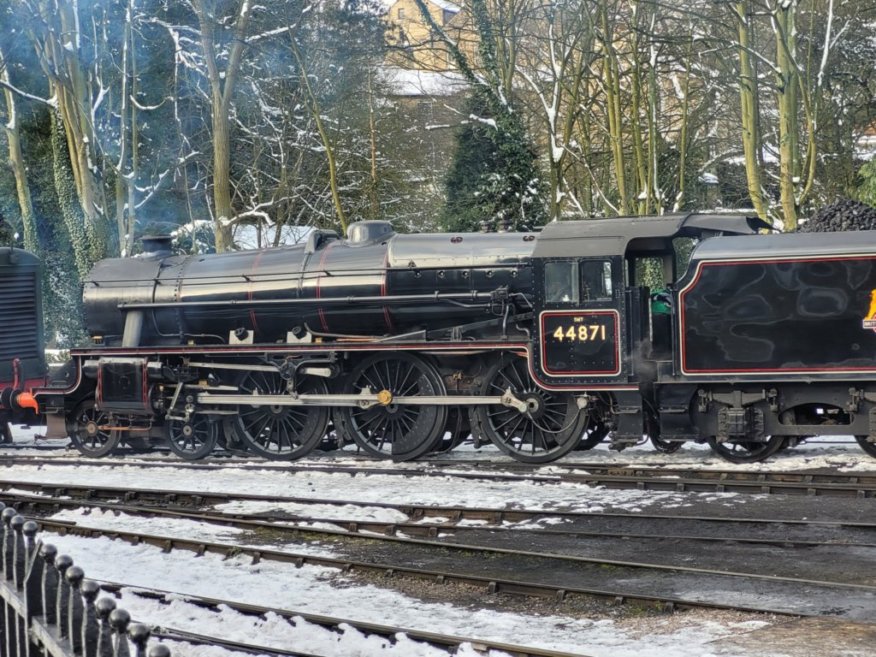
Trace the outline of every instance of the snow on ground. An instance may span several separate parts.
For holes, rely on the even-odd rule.
[[[382,522],[389,523],[404,522],[408,519],[407,515],[397,510],[378,507],[363,507],[351,505],[309,504],[304,504],[284,502],[248,502],[236,501],[214,506],[215,510],[229,514],[247,514],[254,515],[268,513],[282,513],[292,515],[306,515],[310,517],[325,518],[336,520]]]
[[[676,615],[618,620],[518,614],[425,601],[354,580],[331,568],[262,562],[255,565],[243,556],[226,559],[210,554],[197,558],[182,550],[166,554],[158,548],[99,538],[55,536],[45,537],[74,558],[90,577],[184,594],[221,598],[292,610],[540,647],[545,649],[598,656],[705,657],[719,652],[713,641],[768,626],[774,621],[760,617],[697,611]],[[597,512],[608,508],[633,512],[654,507],[677,508],[705,498],[733,506],[758,500],[758,496],[716,493],[704,494],[610,490],[576,484],[519,480],[494,482],[436,477],[408,479],[399,476],[287,471],[273,463],[257,470],[230,459],[221,471],[206,471],[169,467],[147,470],[130,464],[142,459],[126,457],[103,466],[15,466],[15,476],[27,481],[163,489],[170,483],[178,490],[235,492],[310,499],[442,505],[453,504],[499,508],[559,509]],[[431,656],[430,648],[400,640],[395,643],[361,635],[350,629],[338,635],[299,621],[292,625],[279,618],[254,619],[226,609],[210,613],[181,600],[165,607],[125,590],[120,605],[129,609],[138,621],[260,645],[347,656]],[[783,453],[764,464],[737,466],[722,461],[701,446],[686,446],[674,455],[662,455],[643,445],[618,454],[603,447],[567,457],[576,461],[763,471],[814,468],[859,471],[876,471],[876,461],[862,452],[854,442],[823,439]],[[91,526],[135,530],[218,542],[247,543],[250,533],[181,519],[145,519],[95,511],[69,510],[56,516]],[[363,509],[340,505],[315,505],[280,501],[231,503],[221,507],[226,513],[300,512],[337,519],[402,520],[397,512],[374,506]],[[178,643],[173,645],[174,657],[236,657],[236,653]],[[476,451],[467,446],[450,456],[462,468],[466,459],[510,461],[491,447]],[[314,543],[287,548],[305,554],[326,554],[331,547]],[[333,463],[362,465],[352,454],[340,454]],[[563,471],[561,463],[538,468],[540,475]],[[394,467],[392,463],[368,462],[369,468]],[[18,430],[17,443],[26,444],[31,438]],[[323,466],[333,461],[314,459],[303,462]],[[459,656],[475,655],[462,648]]]
[[[769,621],[746,618],[738,622],[715,623],[700,614],[660,617],[644,635],[638,622],[566,617],[557,615],[532,616],[418,600],[393,591],[354,581],[335,569],[308,565],[298,568],[293,565],[264,561],[254,565],[245,557],[224,558],[209,554],[196,558],[185,552],[163,553],[160,548],[144,545],[132,546],[118,541],[54,535],[45,537],[63,552],[73,555],[76,563],[91,577],[128,584],[134,587],[154,587],[189,594],[376,623],[511,643],[597,657],[638,657],[643,654],[664,657],[706,657],[713,654],[708,643],[723,637],[769,625]],[[305,625],[291,629],[282,619],[270,618],[261,623],[226,609],[208,619],[203,611],[184,606],[172,612],[124,592],[119,605],[129,610],[137,621],[221,636],[227,640],[254,641],[266,647],[290,647],[347,656],[398,655],[403,657],[438,654],[403,643],[390,646],[372,637],[352,637],[350,646],[316,647],[316,641],[328,640],[323,631]],[[197,654],[182,652],[177,646],[174,657]],[[461,650],[458,655],[475,655]]]
[[[96,485],[130,488],[265,495],[280,498],[288,497],[373,503],[388,502],[399,504],[475,506],[494,509],[565,510],[583,512],[600,512],[608,508],[632,512],[658,507],[664,509],[691,507],[695,500],[709,500],[732,506],[750,502],[752,496],[733,493],[713,493],[694,499],[688,493],[629,490],[613,490],[567,482],[554,482],[466,480],[462,485],[459,479],[439,476],[412,479],[395,475],[372,474],[352,476],[346,473],[312,472],[285,472],[277,470],[257,470],[230,466],[219,471],[204,471],[170,468],[148,470],[120,463],[111,467],[62,465],[47,467],[36,465],[16,464],[15,477],[21,481],[59,485],[78,485],[87,480]],[[264,510],[266,504],[260,503],[257,507]]]

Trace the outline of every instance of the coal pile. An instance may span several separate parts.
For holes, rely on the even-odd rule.
[[[876,230],[876,208],[853,200],[845,200],[824,207],[815,214],[807,223],[800,227],[800,232],[832,232],[847,231]]]

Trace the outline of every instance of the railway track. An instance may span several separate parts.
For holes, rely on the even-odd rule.
[[[481,541],[462,542],[457,538],[437,540],[375,534],[371,529],[359,528],[359,534],[351,534],[349,529],[329,529],[302,524],[279,524],[275,521],[233,518],[220,514],[92,502],[95,507],[138,515],[181,518],[263,532],[284,540],[330,542],[333,550],[327,555],[224,544],[194,539],[102,528],[89,525],[86,517],[80,522],[41,520],[46,528],[86,536],[110,535],[135,543],[148,542],[165,550],[184,549],[195,553],[248,554],[255,560],[267,559],[302,564],[307,563],[385,575],[404,575],[439,581],[453,581],[481,587],[486,592],[505,592],[562,598],[573,594],[595,596],[614,601],[628,600],[647,605],[694,606],[799,615],[839,615],[870,620],[876,619],[876,586],[855,583],[857,579],[845,582],[803,577],[777,576],[767,571],[737,571],[727,568],[687,567],[675,564],[569,553],[567,549],[519,549],[519,534],[505,543],[486,545]],[[615,549],[606,549],[606,537],[600,537],[599,555],[617,554],[617,547],[629,542],[630,535],[616,537]],[[58,507],[56,500],[21,501],[39,506]],[[658,545],[661,538],[647,537],[641,533],[636,540]],[[785,559],[793,563],[804,555],[785,552]],[[869,545],[862,543],[840,549],[839,553],[852,547],[860,551]],[[164,503],[180,499],[175,493],[162,499]],[[477,529],[468,527],[462,533],[471,538]],[[872,532],[873,526],[863,523],[858,529]],[[697,542],[697,537],[670,539]],[[642,545],[642,553],[651,553],[647,545]],[[411,563],[426,563],[424,567],[411,567]],[[783,544],[788,542],[774,539],[766,542]],[[73,500],[63,506],[79,506]],[[511,578],[507,573],[523,573]]]
[[[323,473],[365,476],[419,477],[423,478],[448,477],[470,480],[501,481],[530,481],[545,484],[570,483],[614,489],[665,492],[714,492],[867,498],[876,497],[876,473],[796,472],[769,471],[763,472],[678,468],[646,468],[627,465],[619,466],[583,463],[555,465],[539,468],[518,463],[476,462],[444,462],[439,466],[432,462],[420,467],[394,464],[374,465],[374,461],[362,460],[363,465],[334,464],[315,462],[272,463],[263,461],[242,460],[219,463],[194,463],[177,460],[146,459],[137,461],[34,456],[0,457],[0,465],[11,469],[17,465],[74,466],[128,467],[145,469],[172,468],[196,471],[215,471],[235,467],[291,473]]]
[[[132,587],[118,582],[100,582],[102,590],[118,595],[122,590],[164,604],[169,604],[173,601],[182,601],[204,609],[217,611],[221,608],[227,608],[250,617],[263,617],[272,614],[292,624],[302,621],[338,633],[346,626],[369,636],[380,637],[395,643],[398,634],[404,634],[409,640],[447,650],[455,650],[468,643],[480,652],[501,651],[513,657],[588,657],[586,653],[577,652],[573,654],[494,640],[423,631],[408,627],[365,622],[353,619],[313,614],[303,611],[242,603],[237,601],[184,594],[152,588]],[[178,628],[160,626],[153,628],[152,636],[159,638],[212,646],[252,653],[298,657],[323,657],[315,653],[231,641],[224,637],[201,634]]]
[[[164,511],[182,516],[215,521],[255,519],[272,523],[295,521],[332,524],[347,532],[431,538],[443,532],[468,533],[487,530],[503,533],[513,531],[585,538],[606,537],[629,539],[653,538],[726,543],[804,546],[852,545],[862,547],[876,547],[876,522],[845,520],[774,518],[743,518],[708,515],[633,513],[539,509],[469,507],[454,505],[423,505],[297,497],[227,494],[88,486],[76,487],[5,481],[0,481],[0,496],[16,507],[50,511],[87,505],[109,510],[148,513]],[[333,507],[340,512],[336,515],[315,515],[293,512],[264,512],[242,514],[226,510],[213,515],[190,509],[253,502],[277,506],[293,505],[299,509]],[[364,515],[376,508],[406,516],[405,521],[384,521],[349,517],[351,509],[358,509]],[[671,523],[692,525],[698,533],[666,533],[660,529]],[[638,528],[640,533],[612,531],[611,527],[621,523]],[[811,540],[814,527],[822,533],[837,533],[835,537],[824,540]],[[528,527],[519,525],[546,521],[563,523],[547,527]],[[589,531],[575,528],[600,520],[600,525]],[[9,489],[31,492],[43,498],[13,492]]]

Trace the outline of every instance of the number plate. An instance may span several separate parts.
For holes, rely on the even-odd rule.
[[[593,311],[543,312],[540,319],[542,368],[549,376],[569,376],[584,375],[615,376],[621,373],[619,333],[619,313],[613,310]]]

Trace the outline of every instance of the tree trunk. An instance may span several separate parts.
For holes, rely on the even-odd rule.
[[[759,143],[757,131],[757,102],[758,84],[753,69],[749,50],[752,46],[749,19],[748,0],[744,0],[736,5],[736,11],[739,22],[739,79],[743,149],[748,190],[754,209],[761,219],[769,221],[761,186],[761,171],[759,161]]]
[[[629,209],[626,186],[625,159],[622,138],[622,117],[620,103],[620,89],[619,70],[615,57],[612,33],[609,31],[607,9],[603,4],[601,8],[601,20],[604,52],[603,57],[604,86],[606,97],[606,110],[608,121],[608,131],[613,159],[618,193],[619,207],[620,214],[624,215],[629,214]]]
[[[777,62],[780,78],[778,86],[779,140],[780,169],[779,184],[785,231],[796,231],[798,211],[795,186],[800,182],[798,171],[799,153],[798,114],[799,73],[793,60],[795,53],[795,15],[796,11],[794,1],[777,7],[775,16],[777,51]]]
[[[197,16],[201,33],[201,42],[211,90],[211,113],[213,136],[213,185],[215,248],[220,253],[229,250],[232,246],[231,226],[235,215],[231,200],[230,151],[230,130],[229,121],[231,101],[245,43],[245,37],[251,11],[250,0],[240,0],[233,29],[233,40],[224,72],[219,70],[214,38],[215,4],[210,3],[209,11],[205,3],[210,0],[192,0],[192,5]]]
[[[13,92],[4,86],[4,91],[7,113],[7,122],[5,126],[9,153],[9,162],[15,178],[17,199],[21,215],[24,247],[31,252],[38,253],[40,248],[34,212],[21,145],[18,115]],[[0,52],[0,77],[5,82],[10,83],[8,70],[2,52]]]

